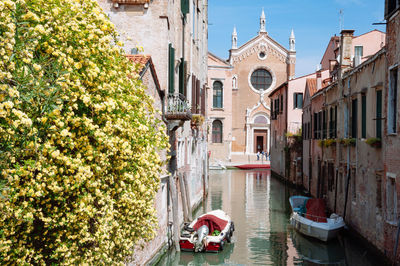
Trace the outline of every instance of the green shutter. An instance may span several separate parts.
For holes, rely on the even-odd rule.
[[[352,138],[357,138],[357,125],[358,121],[357,108],[357,99],[353,99],[352,102],[352,112],[351,129],[351,134]]]
[[[169,76],[169,84],[168,92],[171,94],[175,93],[174,92],[174,77],[175,79],[174,72],[175,52],[175,49],[173,48],[171,42],[169,45],[169,68],[168,72]]]
[[[186,97],[185,84],[185,78],[186,72],[185,74],[186,65],[186,61],[184,61],[184,58],[181,58],[181,62],[179,68],[179,93],[185,95]]]
[[[334,117],[335,115],[334,130],[334,136],[336,139],[337,135],[337,106],[335,106],[335,110],[334,113],[335,111]]]
[[[366,95],[364,95],[366,94],[362,95],[362,138],[366,138]]]
[[[382,138],[382,100],[382,91],[380,90],[379,89],[376,93],[376,137],[378,138]]]
[[[189,0],[181,0],[181,10],[182,14],[186,15],[187,14],[189,13],[189,8],[190,4]]]

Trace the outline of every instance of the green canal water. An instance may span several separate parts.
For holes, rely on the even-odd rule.
[[[224,245],[224,250],[217,254],[207,253],[176,252],[171,249],[157,265],[360,265],[364,266],[375,265],[385,265],[380,259],[369,252],[367,248],[353,238],[343,234],[338,239],[327,244],[303,236],[294,231],[289,224],[290,210],[288,199],[291,195],[299,194],[299,192],[286,186],[280,181],[271,177],[270,171],[257,171],[223,170],[223,171],[210,171],[209,188],[209,193],[208,197],[196,215],[215,209],[222,209],[230,215],[235,224],[235,230],[232,243]]]

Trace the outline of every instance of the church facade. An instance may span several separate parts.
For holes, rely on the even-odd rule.
[[[281,84],[294,78],[296,61],[295,40],[293,29],[289,38],[289,50],[270,37],[266,29],[266,17],[263,9],[260,19],[260,28],[257,35],[242,45],[238,47],[238,35],[235,27],[232,34],[232,45],[227,61],[209,53],[208,59],[208,83],[211,91],[208,95],[208,111],[210,163],[227,162],[240,162],[255,161],[256,153],[263,151],[269,153],[271,132],[270,124],[272,108],[268,97],[269,93]]]

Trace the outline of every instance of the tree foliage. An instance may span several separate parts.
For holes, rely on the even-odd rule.
[[[153,237],[156,221],[153,200],[158,187],[158,179],[163,163],[157,151],[168,148],[165,130],[158,119],[150,98],[146,95],[144,87],[134,74],[135,68],[124,56],[114,27],[94,0],[0,0],[0,189],[0,264],[108,264],[123,263],[139,239],[149,240]]]

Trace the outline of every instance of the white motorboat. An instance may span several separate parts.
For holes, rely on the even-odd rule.
[[[234,229],[234,224],[229,216],[223,210],[215,210],[200,216],[189,224],[185,224],[184,228],[181,234],[179,243],[182,251],[207,252],[218,252],[223,249],[226,242],[230,243]]]
[[[329,218],[326,215],[326,210],[324,202],[322,199],[317,199],[301,196],[293,196],[288,199],[292,209],[292,213],[290,219],[290,223],[296,230],[305,235],[316,238],[325,242],[336,237],[345,225],[342,217],[336,214],[332,214]]]

